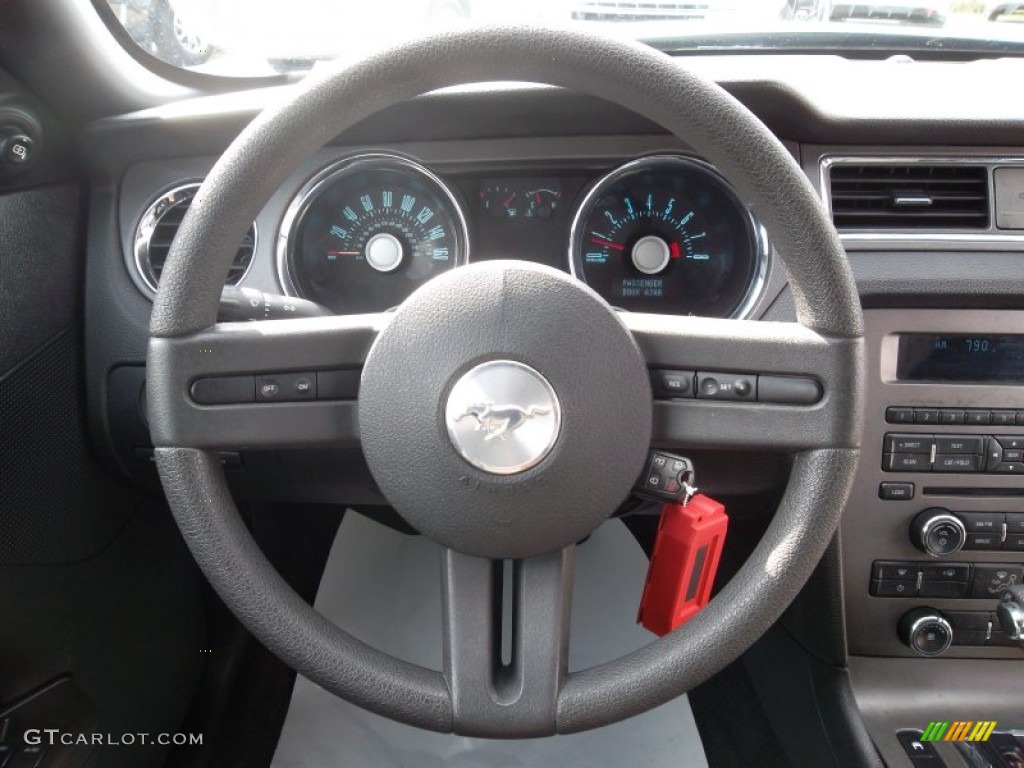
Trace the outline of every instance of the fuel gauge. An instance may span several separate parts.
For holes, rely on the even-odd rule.
[[[479,194],[482,209],[495,219],[516,219],[522,215],[521,204],[521,192],[511,185],[500,183],[490,183],[481,187]]]

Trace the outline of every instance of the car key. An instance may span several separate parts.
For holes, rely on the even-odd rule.
[[[696,492],[694,466],[691,459],[662,451],[650,451],[644,471],[634,487],[634,494],[648,500],[672,503],[686,503]]]

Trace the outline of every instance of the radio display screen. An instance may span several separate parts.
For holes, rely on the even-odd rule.
[[[897,378],[903,380],[932,381],[955,381],[973,383],[1003,382],[1024,384],[1024,335],[960,334],[907,334],[899,336],[897,371]]]

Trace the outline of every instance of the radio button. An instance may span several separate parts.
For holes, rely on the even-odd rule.
[[[964,409],[940,409],[939,418],[939,422],[944,425],[955,425],[964,424],[966,416]]]
[[[913,423],[914,419],[914,409],[907,407],[892,406],[887,408],[886,413],[886,421],[890,423],[902,424]]]
[[[1005,515],[1002,513],[989,513],[970,512],[966,513],[958,513],[958,517],[962,520],[968,533],[977,533],[994,534],[1001,537],[1002,532],[1002,528],[1005,522]]]
[[[1024,534],[1008,534],[1008,535],[1003,545],[1004,550],[1024,552]]]
[[[914,419],[915,423],[926,424],[937,424],[939,420],[939,411],[936,409],[914,409]]]
[[[991,412],[986,410],[968,410],[966,413],[966,424],[975,426],[980,425],[988,425],[991,421]]]
[[[927,472],[931,470],[929,454],[905,453],[898,453],[894,454],[884,454],[883,459],[883,469],[887,471],[900,472]]]
[[[1017,426],[1024,426],[1024,410],[1018,410],[1016,413],[1016,422]]]
[[[996,439],[1004,450],[1024,450],[1024,437],[1008,436],[996,436]]]
[[[1008,534],[1019,534],[1024,535],[1024,513],[1007,513],[1006,518],[1007,530]]]
[[[934,443],[933,435],[917,434],[889,434],[885,435],[884,453],[911,453],[930,454]]]
[[[981,457],[976,455],[950,454],[952,455],[936,454],[933,466],[933,470],[937,472],[970,473],[979,472],[981,469]]]
[[[1004,462],[997,465],[994,469],[990,470],[995,473],[1004,474],[1024,474],[1024,463],[1016,462]]]
[[[990,437],[987,441],[987,458],[986,465],[987,471],[991,472],[995,471],[996,467],[1002,462],[1003,451],[1002,447],[996,439]]]
[[[894,482],[881,482],[879,488],[879,498],[883,500],[910,500],[914,498],[915,491],[915,487],[913,483]]]
[[[984,437],[980,436],[935,436],[936,454],[980,454],[984,452]]]
[[[1000,411],[992,411],[992,417],[991,424],[995,426],[1014,426],[1016,423],[1016,411],[998,410]]]
[[[1020,462],[1024,461],[1024,451],[1020,450],[1005,450],[1003,453],[1003,461],[1008,462]]]
[[[1001,531],[997,533],[967,533],[966,540],[963,549],[968,550],[982,550],[989,551],[1002,549]]]

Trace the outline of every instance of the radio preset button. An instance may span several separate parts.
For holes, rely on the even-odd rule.
[[[1003,450],[1024,450],[1024,437],[1010,436],[1001,435],[995,437]]]
[[[957,425],[965,423],[966,414],[964,410],[960,409],[940,409],[939,420],[942,425]]]
[[[886,409],[886,421],[890,423],[901,424],[913,423],[914,419],[914,409],[907,407],[892,406]]]
[[[966,424],[975,426],[980,425],[989,425],[991,421],[991,412],[986,410],[968,410],[966,413]]]
[[[914,419],[915,423],[926,424],[937,424],[939,420],[939,411],[936,409],[914,409]]]
[[[991,424],[995,426],[1014,426],[1016,423],[1016,411],[997,410],[992,412],[992,417]]]

